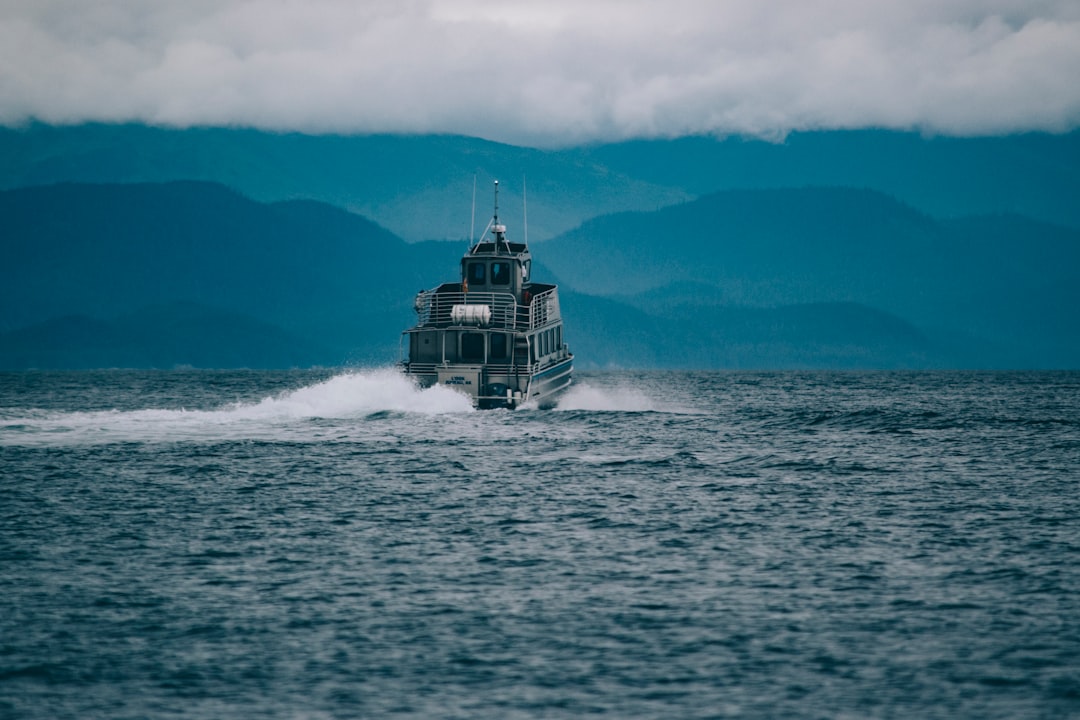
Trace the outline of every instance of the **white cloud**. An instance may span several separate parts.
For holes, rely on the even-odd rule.
[[[453,132],[523,143],[559,144],[596,139],[709,132],[777,136],[796,129],[866,127],[916,128],[930,133],[979,134],[1072,129],[1080,123],[1080,3],[1035,0],[880,1],[846,0],[665,0],[515,2],[511,0],[366,0],[186,0],[182,3],[135,0],[0,0],[0,123],[140,120],[164,124],[227,124],[321,132]]]

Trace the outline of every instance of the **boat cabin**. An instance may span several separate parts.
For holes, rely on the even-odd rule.
[[[427,384],[456,385],[483,403],[492,401],[511,406],[526,399],[560,391],[569,384],[572,356],[563,339],[563,328],[556,285],[531,282],[532,259],[527,244],[507,241],[504,226],[498,223],[496,183],[496,213],[487,233],[464,253],[460,265],[460,281],[420,292],[413,303],[419,319],[416,325],[405,332],[409,343],[405,370]]]

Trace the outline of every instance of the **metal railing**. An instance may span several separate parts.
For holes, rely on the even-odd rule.
[[[457,362],[448,364],[438,363],[422,363],[405,361],[400,364],[411,374],[434,374],[440,369],[450,365],[475,364],[478,368],[481,364],[488,376],[501,375],[531,374],[539,368],[539,363],[525,364],[502,364],[464,363]]]
[[[561,313],[556,288],[552,287],[534,297],[529,307],[529,329],[542,327],[561,318]]]
[[[523,331],[541,327],[557,320],[561,317],[556,288],[553,287],[533,297],[528,305],[518,304],[513,294],[507,293],[444,291],[440,288],[433,291],[422,291],[416,298],[415,309],[418,315],[418,327],[445,327],[457,324],[453,316],[453,308],[460,305],[473,306],[486,306],[490,308],[490,319],[483,323],[482,327]]]

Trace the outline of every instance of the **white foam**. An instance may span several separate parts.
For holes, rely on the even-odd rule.
[[[240,418],[338,418],[359,416],[382,411],[433,414],[473,411],[471,399],[446,387],[436,386],[421,390],[402,374],[392,370],[378,370],[338,375],[320,383],[298,389],[275,398],[267,398],[255,405],[238,405],[228,412]]]
[[[575,410],[621,412],[646,412],[660,409],[655,401],[638,389],[621,387],[607,388],[598,388],[585,384],[574,384],[558,402],[556,410]]]
[[[609,385],[594,386],[584,382],[575,382],[557,404],[556,410],[566,411],[621,412],[627,413],[640,412],[651,412],[694,415],[702,414],[702,410],[696,407],[684,397],[672,397],[667,387],[648,384],[644,386],[630,386],[624,383]]]
[[[158,441],[197,439],[282,437],[282,429],[297,430],[298,421],[323,418],[330,419],[364,418],[379,411],[429,415],[473,412],[471,399],[446,387],[419,388],[399,372],[393,370],[341,373],[327,380],[254,403],[234,403],[215,410],[147,409],[128,411],[60,412],[31,411],[24,417],[7,417],[0,421],[0,445],[46,444],[79,442]]]

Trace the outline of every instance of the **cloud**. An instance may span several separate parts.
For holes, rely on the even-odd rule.
[[[833,0],[711,0],[621,1],[407,0],[188,0],[178,3],[137,0],[0,0],[0,123],[110,121],[139,121],[170,125],[238,125],[311,132],[448,132],[521,143],[555,145],[602,139],[706,133],[777,137],[800,129],[882,127],[961,135],[1070,130],[1080,122],[1080,6],[1070,0],[957,0],[953,2]]]

